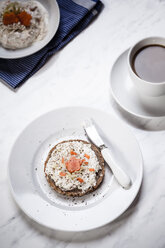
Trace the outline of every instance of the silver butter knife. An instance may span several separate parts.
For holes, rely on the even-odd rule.
[[[117,163],[113,157],[111,152],[109,148],[107,148],[102,139],[98,133],[94,124],[92,120],[90,119],[86,119],[83,123],[83,127],[86,132],[86,133],[89,138],[101,151],[102,155],[104,159],[111,169],[116,179],[121,186],[125,189],[129,189],[131,185],[131,180],[129,176],[119,167]]]

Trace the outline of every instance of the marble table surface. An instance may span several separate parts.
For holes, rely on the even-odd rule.
[[[1,83],[0,88],[0,162],[1,169],[0,178],[0,190],[1,194],[0,213],[0,248],[27,248],[31,247],[50,248],[54,247],[59,248],[70,247],[83,248],[101,247],[106,248],[112,247],[115,248],[140,248],[161,248],[165,247],[165,148],[165,120],[148,120],[136,118],[121,110],[112,99],[109,92],[109,76],[111,68],[116,58],[126,49],[130,47],[133,43],[146,36],[165,36],[165,1],[161,0],[145,0],[141,1],[135,0],[103,0],[104,8],[99,17],[84,31],[64,48],[50,59],[45,66],[16,91],[11,90]],[[39,226],[24,215],[15,203],[10,192],[7,179],[7,165],[12,146],[20,133],[31,121],[42,114],[54,109],[66,106],[87,106],[97,108],[107,112],[115,116],[127,125],[132,131],[136,137],[140,145],[144,161],[144,177],[141,189],[136,199],[129,209],[118,219],[112,223],[98,229],[87,232],[79,233],[68,233],[51,231]]]

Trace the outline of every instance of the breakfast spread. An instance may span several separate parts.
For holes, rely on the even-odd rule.
[[[96,146],[85,141],[81,140],[70,140],[59,143],[51,149],[45,162],[44,172],[47,179],[51,187],[56,191],[61,194],[71,196],[81,196],[93,191],[100,185],[103,179],[104,175],[104,160],[100,152]]]
[[[30,46],[34,42],[41,40],[44,38],[48,30],[48,15],[47,11],[42,4],[37,1],[28,1],[16,2],[4,1],[0,3],[0,43],[4,48],[11,49],[15,50],[16,49],[24,48]]]

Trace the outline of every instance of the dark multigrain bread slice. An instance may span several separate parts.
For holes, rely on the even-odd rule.
[[[59,143],[51,149],[45,162],[44,170],[46,178],[50,185],[54,190],[60,194],[70,196],[79,197],[92,192],[97,189],[103,180],[105,172],[104,165],[104,160],[101,154],[101,153],[98,148],[94,145],[86,141],[77,139],[75,140],[71,140],[63,141]],[[51,156],[53,151],[55,150],[57,145],[62,143],[71,142],[73,141],[77,141],[82,142],[85,144],[89,144],[91,145],[91,149],[94,151],[97,158],[101,167],[101,169],[97,172],[96,177],[96,185],[93,187],[84,192],[82,190],[78,189],[76,189],[68,191],[64,191],[56,185],[54,181],[50,176],[46,174],[45,170],[48,162]]]

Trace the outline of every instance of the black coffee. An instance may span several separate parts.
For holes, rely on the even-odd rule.
[[[151,82],[157,83],[165,81],[165,47],[160,45],[148,45],[150,46],[146,46],[137,51],[133,58],[132,63],[132,67],[134,71],[141,79]]]

